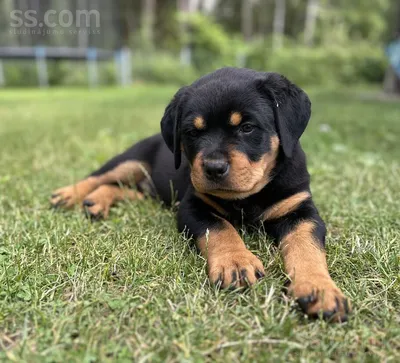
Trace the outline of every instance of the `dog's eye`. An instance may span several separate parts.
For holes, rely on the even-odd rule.
[[[254,128],[253,127],[251,124],[244,124],[240,127],[240,131],[247,134],[252,132]]]
[[[191,130],[187,133],[191,136],[194,137],[198,136],[198,131],[196,130]]]

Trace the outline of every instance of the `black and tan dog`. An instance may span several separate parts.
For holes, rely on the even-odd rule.
[[[156,195],[169,205],[177,199],[180,203],[177,217],[179,229],[193,236],[202,255],[207,259],[209,277],[211,281],[224,287],[236,287],[254,284],[265,273],[261,261],[247,249],[234,226],[241,224],[258,228],[262,225],[264,230],[278,242],[283,255],[285,270],[291,281],[288,291],[298,302],[303,311],[311,316],[321,315],[326,318],[338,321],[345,321],[350,310],[347,300],[328,273],[324,244],[326,229],[311,198],[310,179],[306,165],[306,159],[299,140],[310,118],[311,104],[306,93],[278,73],[262,73],[247,69],[223,68],[201,78],[188,87],[181,88],[167,107],[161,122],[161,134],[145,139],[111,160],[84,180],[53,192],[51,203],[55,206],[70,207],[81,203],[92,217],[107,217],[111,205],[121,199],[143,199],[145,194]],[[137,189],[130,189],[131,184],[135,184]]]

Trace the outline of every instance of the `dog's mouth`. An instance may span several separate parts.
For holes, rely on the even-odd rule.
[[[256,190],[253,186],[253,188],[246,190],[225,189],[221,188],[212,190],[209,190],[207,193],[223,199],[232,200],[240,199],[244,199],[258,192],[258,187]]]
[[[233,171],[232,174],[225,179],[220,181],[215,181],[205,177],[204,173],[192,168],[191,177],[192,183],[195,189],[199,192],[215,196],[220,198],[229,200],[244,199],[260,191],[263,186],[267,183],[267,179],[262,172],[256,173],[250,170],[245,172],[237,172]]]

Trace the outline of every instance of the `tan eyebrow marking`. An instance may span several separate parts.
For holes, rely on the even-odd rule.
[[[241,123],[242,119],[242,115],[239,112],[235,112],[231,114],[230,120],[230,124],[233,126],[237,126]]]
[[[205,128],[205,122],[203,118],[204,117],[198,116],[193,120],[193,123],[196,129],[200,130],[204,128]]]

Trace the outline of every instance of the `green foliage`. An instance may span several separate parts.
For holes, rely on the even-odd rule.
[[[134,54],[133,79],[150,82],[184,84],[203,74],[224,66],[245,66],[261,70],[277,70],[303,84],[351,83],[382,82],[387,63],[382,50],[395,29],[399,27],[398,0],[319,0],[314,34],[312,43],[314,47],[303,47],[306,16],[310,0],[287,0],[285,4],[284,48],[273,52],[271,48],[275,5],[275,1],[254,1],[250,13],[244,12],[243,0],[218,0],[216,8],[208,12],[202,7],[195,13],[185,13],[183,3],[175,0],[156,1],[153,16],[149,16],[143,7],[146,2],[134,1],[124,2],[119,14],[123,36],[118,36],[118,43],[129,44]],[[87,85],[87,70],[85,62],[48,61],[49,85]],[[4,61],[7,86],[37,86],[36,66],[34,61]],[[113,17],[102,17],[103,37],[93,37],[91,45],[98,45],[110,48],[115,46],[115,29],[110,30]],[[114,84],[117,77],[113,61],[99,64],[99,83],[103,85]],[[7,15],[0,36],[4,44],[30,44],[31,39],[27,36],[19,43],[8,32]],[[49,45],[76,44],[74,39],[53,35],[47,39]],[[185,47],[191,50],[191,66],[182,66],[179,60],[179,53]],[[252,40],[244,42],[242,34],[244,28],[252,29],[247,36]],[[102,4],[99,9],[107,15],[112,6]],[[11,5],[0,6],[5,14],[9,13]],[[57,5],[56,9],[62,10],[62,6]]]
[[[284,48],[272,51],[271,47],[272,43],[271,38],[258,39],[246,45],[238,36],[230,36],[220,25],[213,22],[211,18],[200,15],[195,15],[182,20],[187,22],[190,27],[190,37],[182,39],[182,44],[188,43],[192,51],[192,66],[183,66],[177,56],[173,56],[166,52],[134,51],[133,62],[133,79],[145,82],[166,83],[181,85],[190,83],[201,75],[224,66],[245,66],[263,71],[278,71],[301,85],[316,84],[324,84],[377,83],[382,82],[387,64],[382,47],[369,42],[349,40],[345,28],[336,28],[337,32],[331,34],[331,46],[306,47],[286,36],[284,40]],[[87,66],[85,62],[65,62],[48,62],[50,85],[87,85]],[[7,86],[33,86],[37,84],[35,63],[26,61],[16,63],[6,62],[6,76]],[[115,65],[111,62],[98,62],[99,83],[103,85],[112,84],[117,80]]]
[[[387,30],[388,21],[387,20],[387,13],[391,4],[391,0],[358,0],[354,1],[342,0],[335,0],[331,6],[325,5],[320,13],[319,32],[320,37],[323,44],[331,44],[332,37],[335,37],[335,33],[340,29],[345,32],[345,41],[356,41],[363,40],[377,44],[382,40]]]
[[[88,72],[86,62],[82,61],[77,62],[69,61],[47,61],[47,67],[49,86],[88,86]],[[35,61],[31,60],[26,60],[22,61],[3,61],[6,87],[36,87],[38,84],[37,70]],[[116,80],[115,64],[112,62],[98,62],[97,66],[98,70],[99,84],[104,85],[114,84]]]
[[[5,78],[6,86],[18,87],[25,86],[34,86],[38,84],[36,72],[36,67],[33,61],[3,61],[3,66]]]
[[[380,83],[383,79],[387,64],[383,50],[366,44],[355,44],[346,47],[316,48],[311,48],[300,46],[285,48],[272,52],[269,43],[261,41],[245,48],[237,46],[238,42],[230,50],[231,56],[211,59],[207,61],[210,54],[199,51],[195,53],[196,63],[200,62],[199,67],[181,65],[178,58],[165,53],[137,54],[133,57],[132,64],[134,81],[182,85],[190,83],[203,74],[224,66],[244,66],[262,71],[278,71],[299,84],[306,85],[364,83]],[[87,66],[85,62],[71,62],[66,61],[55,64],[49,62],[48,68],[50,85],[79,86],[87,86],[88,82]],[[29,86],[33,87],[37,85],[36,68],[34,62],[25,61],[15,63],[5,62],[6,85],[16,87]],[[111,85],[116,83],[117,77],[114,62],[98,63],[99,85]],[[244,58],[244,64],[240,64],[238,58],[242,54]]]
[[[74,62],[73,64],[70,62],[63,62],[61,66],[65,70],[64,78],[59,80],[59,85],[72,86],[84,86],[88,84],[87,66],[86,66],[85,62]]]
[[[64,61],[60,63],[63,73],[63,78],[59,80],[58,85],[73,86],[88,86],[88,70],[86,62],[83,61],[75,62]],[[104,62],[98,62],[97,67],[98,79],[99,85],[110,85],[115,84],[117,78],[115,66],[114,62],[110,61]]]
[[[190,28],[190,35],[187,41],[189,43],[192,50],[192,59],[194,67],[202,73],[211,71],[222,66],[234,65],[235,64],[238,47],[242,47],[240,40],[231,36],[224,30],[222,26],[213,21],[212,18],[197,14],[186,18]]]
[[[133,59],[133,76],[134,80],[159,83],[162,84],[168,83],[182,85],[190,83],[200,76],[193,67],[181,65],[177,58],[164,53],[154,53],[152,54],[147,54],[146,56],[138,54]]]
[[[135,81],[158,83],[163,84],[167,83],[181,85],[190,83],[201,75],[193,67],[181,65],[178,58],[170,56],[166,53],[150,53],[148,54],[136,54],[132,60],[132,76]],[[81,86],[86,87],[88,84],[88,71],[86,61],[81,61],[77,62],[67,61],[51,62],[47,62],[49,81],[49,86]],[[5,79],[7,87],[36,87],[38,83],[35,61],[29,61],[9,62],[4,62]],[[113,61],[98,62],[97,67],[99,85],[103,86],[116,84],[118,80],[117,70]]]
[[[339,84],[360,83],[380,83],[383,79],[387,64],[383,50],[364,43],[354,43],[346,47],[325,47],[311,48],[303,46],[294,46],[280,49],[272,52],[269,44],[265,42],[255,43],[255,46],[249,51],[246,66],[260,70],[276,71],[284,74],[294,81],[304,85],[311,84],[322,84],[335,83]]]

